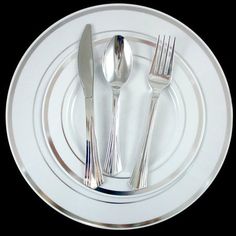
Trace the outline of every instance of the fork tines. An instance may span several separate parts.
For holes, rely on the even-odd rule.
[[[172,69],[173,65],[174,52],[175,48],[175,43],[176,39],[175,36],[173,39],[170,35],[168,38],[168,40],[166,40],[166,36],[164,35],[161,40],[161,38],[160,34],[157,39],[157,42],[153,60],[152,63],[150,71],[150,74],[153,74],[160,75],[168,77],[171,76]]]

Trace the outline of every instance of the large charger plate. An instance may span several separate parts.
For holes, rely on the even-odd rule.
[[[93,7],[76,12],[55,23],[37,38],[24,55],[15,72],[9,90],[6,109],[6,123],[9,142],[15,160],[23,176],[35,192],[47,203],[56,210],[70,218],[85,224],[102,228],[119,229],[137,228],[157,223],[176,215],[194,202],[209,186],[219,171],[227,153],[232,131],[232,106],[230,94],[226,79],[220,66],[213,54],[203,41],[192,31],[174,18],[153,9],[134,5],[120,4],[112,4]],[[106,150],[108,135],[111,122],[111,90],[104,78],[101,65],[105,47],[110,38],[116,34],[123,34],[130,43],[134,56],[134,66],[129,81],[121,91],[120,136],[121,153],[124,169],[120,174],[114,177],[105,176],[105,183],[95,190],[83,186],[85,146],[85,121],[84,98],[77,67],[77,57],[79,40],[84,27],[88,23],[93,25],[94,60],[95,66],[95,121],[100,160],[103,163]],[[157,115],[150,156],[150,171],[148,188],[138,191],[133,191],[128,184],[132,170],[140,154],[140,147],[145,127],[151,95],[147,80],[148,73],[155,46],[156,38],[160,33],[177,37],[175,60],[172,85],[160,95]]]

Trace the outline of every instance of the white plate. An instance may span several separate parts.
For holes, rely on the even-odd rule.
[[[79,222],[101,228],[124,229],[141,227],[160,222],[173,216],[192,204],[206,189],[215,177],[224,161],[230,141],[232,128],[232,106],[228,86],[222,70],[214,56],[201,39],[188,28],[173,18],[155,10],[135,5],[113,4],[94,7],[79,11],[57,22],[43,33],[29,48],[20,62],[13,77],[8,96],[6,114],[7,132],[12,152],[18,166],[27,182],[42,199],[59,212]],[[130,78],[121,93],[120,140],[124,171],[115,177],[105,177],[105,184],[95,190],[87,188],[83,185],[84,165],[85,119],[84,100],[77,69],[77,59],[78,41],[86,23],[93,24],[95,71],[95,122],[101,163],[104,159],[111,120],[111,91],[103,76],[101,68],[101,60],[107,41],[117,33],[126,36],[131,45],[134,55],[134,67]],[[144,129],[151,93],[146,80],[155,45],[155,41],[158,34],[172,35],[177,37],[173,82],[161,95],[158,106],[158,112],[152,144],[149,183],[149,187],[141,191],[131,191],[127,182],[140,152],[140,144]]]

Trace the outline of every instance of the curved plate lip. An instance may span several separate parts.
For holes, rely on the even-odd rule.
[[[37,195],[45,202],[55,210],[67,217],[78,222],[91,226],[99,228],[120,230],[141,228],[156,224],[168,219],[176,215],[187,208],[203,194],[213,181],[221,168],[227,154],[231,139],[233,124],[233,110],[231,96],[227,81],[223,71],[219,63],[213,53],[201,38],[188,27],[173,17],[160,11],[147,7],[131,4],[103,4],[86,8],[75,12],[67,16],[56,22],[39,35],[30,46],[24,54],[19,63],[14,73],[9,87],[6,104],[5,118],[7,135],[11,151],[17,166],[26,181]],[[163,18],[171,23],[177,24],[182,30],[191,34],[193,40],[199,43],[199,46],[204,50],[211,60],[221,78],[221,83],[226,95],[228,110],[228,125],[226,129],[226,135],[219,159],[207,182],[186,202],[170,212],[162,216],[153,219],[132,224],[110,224],[91,221],[80,217],[64,209],[47,196],[35,183],[31,178],[25,169],[18,152],[15,142],[13,134],[11,131],[12,126],[11,113],[11,104],[17,81],[22,69],[38,45],[50,34],[60,27],[73,19],[93,12],[105,10],[110,10],[111,6],[116,10],[123,9],[133,11],[144,12],[150,15],[157,16]]]

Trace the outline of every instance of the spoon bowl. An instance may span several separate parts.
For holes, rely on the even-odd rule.
[[[133,63],[133,59],[132,52],[130,46],[128,42],[124,37],[120,35],[117,35],[112,38],[107,47],[105,51],[102,64],[103,72],[107,82],[113,87],[117,88],[121,88],[123,84],[127,81],[131,72]]]

